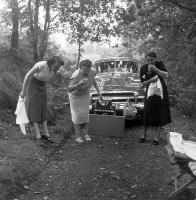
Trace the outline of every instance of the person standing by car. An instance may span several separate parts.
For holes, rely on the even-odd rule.
[[[29,119],[30,122],[32,122],[35,129],[35,138],[36,140],[45,139],[50,142],[53,143],[53,141],[51,140],[47,125],[47,103],[46,82],[47,82],[51,80],[59,69],[60,67],[64,65],[64,61],[57,56],[53,56],[53,57],[49,59],[46,61],[41,61],[36,63],[26,75],[24,79],[22,90],[20,94],[21,98],[25,98],[25,104],[27,115]],[[41,135],[40,132],[39,127],[39,123],[42,123],[44,134],[45,135]]]
[[[92,67],[92,63],[90,60],[86,59],[86,60],[81,61],[79,65],[79,69],[78,69],[72,74],[68,88],[68,90],[70,105],[72,120],[74,124],[75,131],[76,135],[76,142],[81,143],[85,142],[84,141],[81,136],[81,133],[83,129],[84,131],[84,137],[87,142],[92,140],[91,139],[88,133],[89,115],[90,93],[90,89],[93,84],[95,88],[96,89],[99,96],[101,96],[100,91],[97,85],[97,83],[95,79],[96,74],[96,70],[91,68]]]
[[[165,124],[171,123],[171,119],[169,101],[167,86],[164,80],[164,79],[169,77],[168,73],[162,61],[157,61],[157,57],[156,53],[152,52],[150,52],[146,55],[147,63],[148,64],[143,65],[140,70],[140,79],[143,86],[146,87],[145,100],[144,106],[143,123],[144,126],[142,135],[140,138],[139,142],[141,143],[145,142],[147,129],[150,126],[155,126],[156,128],[156,134],[155,138],[153,142],[154,146],[159,144],[159,137],[160,135],[161,127],[167,125]],[[160,79],[160,86],[161,86],[160,90],[162,91],[162,95],[159,95],[155,94],[151,96],[148,96],[149,85],[150,87],[151,83],[153,83],[158,82]]]

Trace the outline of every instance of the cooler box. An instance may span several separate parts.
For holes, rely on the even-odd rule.
[[[125,118],[124,116],[106,115],[102,115],[90,114],[89,130],[89,134],[92,135],[110,136],[117,137],[122,137],[124,136],[125,124]]]

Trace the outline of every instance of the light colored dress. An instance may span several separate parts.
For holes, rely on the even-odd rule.
[[[75,124],[81,124],[88,123],[89,121],[89,112],[90,94],[90,89],[94,83],[96,74],[96,70],[95,69],[91,69],[87,78],[88,78],[87,84],[86,84],[81,88],[69,93],[70,108],[71,110],[72,122]],[[78,68],[72,75],[71,80],[75,78],[76,84],[81,81],[84,77],[83,78],[82,73]]]

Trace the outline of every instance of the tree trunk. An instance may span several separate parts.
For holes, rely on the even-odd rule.
[[[13,56],[14,59],[18,58],[17,57],[18,42],[19,34],[19,29],[18,31],[19,27],[19,13],[18,0],[12,0],[10,3],[12,11],[12,23],[13,27],[12,27],[11,44],[11,52]]]
[[[50,5],[51,1],[49,0],[47,0],[46,4],[45,8],[46,6],[46,16],[45,20],[44,29],[40,39],[41,40],[40,43],[39,58],[39,60],[42,60],[44,56],[46,49],[47,49],[48,39],[50,24]]]
[[[78,53],[77,66],[77,70],[79,67],[80,60],[81,54],[81,43],[79,38],[78,47]]]
[[[192,41],[193,45],[193,52],[194,60],[194,64],[196,67],[196,21],[195,21],[194,26],[194,36]],[[195,15],[195,20],[196,20],[196,12],[195,10],[194,17]]]
[[[28,5],[30,20],[30,26],[31,38],[31,42],[33,49],[33,55],[34,61],[38,61],[39,60],[38,51],[38,20],[39,10],[39,6],[40,0],[36,0],[35,3],[35,11],[34,20],[33,18],[33,14],[32,10],[31,5],[32,0],[30,0],[28,1]]]

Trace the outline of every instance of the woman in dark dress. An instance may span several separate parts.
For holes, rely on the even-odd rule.
[[[156,127],[156,136],[153,142],[154,146],[159,144],[159,139],[161,128],[161,127],[166,125],[167,123],[171,123],[171,119],[169,101],[167,86],[164,80],[164,78],[168,78],[169,76],[167,71],[162,61],[157,61],[157,57],[156,53],[152,52],[151,52],[146,55],[147,63],[148,64],[143,65],[140,70],[140,79],[143,86],[146,87],[144,110],[143,121],[144,129],[139,141],[141,143],[145,142],[147,129],[150,125]],[[150,83],[156,83],[159,77],[162,87],[163,95],[163,99],[158,95],[154,94],[154,95],[147,98],[147,94]]]

